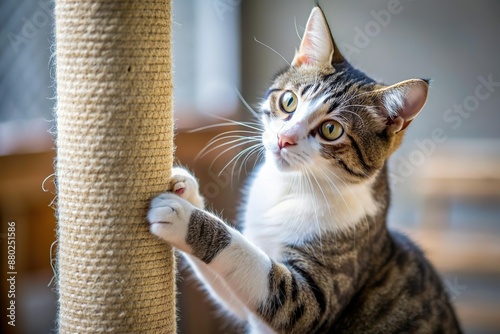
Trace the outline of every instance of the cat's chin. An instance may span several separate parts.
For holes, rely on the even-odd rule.
[[[273,166],[278,172],[292,172],[300,170],[295,164],[291,163],[287,158],[283,156],[279,150],[272,148],[266,147],[266,157],[265,161],[269,166]]]
[[[299,167],[280,156],[274,156],[273,159],[274,164],[276,168],[279,172],[296,172],[300,170],[300,168]]]

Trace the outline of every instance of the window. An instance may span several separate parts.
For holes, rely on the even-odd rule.
[[[239,86],[240,73],[239,68],[239,6],[231,5],[232,1],[178,0],[173,2],[173,46],[174,68],[174,93],[175,115],[178,127],[183,128],[200,126],[200,114],[208,114],[228,117],[236,111],[239,103],[235,88]]]

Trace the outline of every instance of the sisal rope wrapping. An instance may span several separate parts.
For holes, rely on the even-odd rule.
[[[176,329],[175,320],[175,269],[172,249],[153,237],[149,232],[145,216],[151,198],[166,189],[173,158],[172,73],[170,38],[171,34],[171,0],[56,0],[57,110],[57,150],[56,173],[58,200],[58,252],[57,259],[59,303],[59,333],[174,333]]]

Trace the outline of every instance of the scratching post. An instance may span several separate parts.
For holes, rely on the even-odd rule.
[[[172,249],[152,236],[145,218],[150,199],[166,189],[172,163],[173,149],[172,96],[170,0],[56,0],[57,114],[57,154],[56,167],[58,232],[57,278],[59,299],[59,315],[58,324],[60,333],[175,333],[175,306],[174,263]]]

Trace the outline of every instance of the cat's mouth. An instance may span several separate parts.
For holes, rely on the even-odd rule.
[[[274,160],[278,167],[281,168],[287,167],[288,168],[290,167],[290,163],[287,159],[286,156],[286,154],[284,154],[283,150],[278,150],[278,151],[274,153]]]
[[[295,171],[301,168],[301,167],[305,161],[298,152],[294,152],[294,149],[284,148],[279,148],[272,151],[272,156],[276,166],[279,170],[284,171]]]
[[[290,154],[287,149],[281,149],[276,145],[277,146],[271,145],[273,146],[267,146],[266,149],[267,153],[267,157],[268,159],[273,161],[276,167],[280,170],[289,170],[291,167],[291,163]]]

